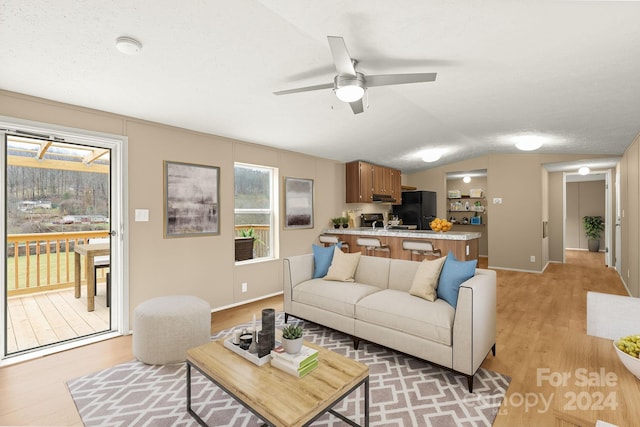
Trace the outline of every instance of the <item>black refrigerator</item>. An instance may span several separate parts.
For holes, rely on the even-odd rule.
[[[402,194],[402,205],[393,205],[393,214],[402,220],[403,225],[416,225],[418,230],[431,230],[429,223],[436,218],[436,192],[430,191],[404,191]]]

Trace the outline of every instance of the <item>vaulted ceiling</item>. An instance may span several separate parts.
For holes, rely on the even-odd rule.
[[[0,15],[0,88],[8,90],[342,161],[361,159],[410,172],[495,152],[515,152],[513,136],[532,135],[545,139],[539,152],[593,154],[605,157],[621,155],[640,130],[640,2],[634,1],[387,1],[333,0],[312,2],[295,0],[190,1],[148,0],[125,1],[3,0]],[[328,89],[275,97],[273,91],[332,82],[336,73],[326,36],[343,36],[351,56],[359,61],[359,69],[366,74],[437,72],[436,82],[370,88],[365,96],[365,111],[357,116]],[[139,39],[143,48],[137,56],[124,55],[115,48],[115,40],[122,35]],[[420,153],[433,148],[444,151],[440,161],[425,164]]]

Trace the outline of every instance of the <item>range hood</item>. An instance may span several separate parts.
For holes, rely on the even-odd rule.
[[[396,201],[391,195],[379,194],[373,194],[372,197],[372,201],[375,202],[386,202],[395,203]]]

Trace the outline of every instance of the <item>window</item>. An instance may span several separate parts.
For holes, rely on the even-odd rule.
[[[234,168],[235,186],[234,201],[235,205],[234,214],[235,234],[237,238],[249,235],[254,238],[253,251],[249,257],[239,257],[236,249],[236,260],[241,261],[248,259],[271,259],[277,257],[277,200],[277,169],[268,167],[236,163]]]

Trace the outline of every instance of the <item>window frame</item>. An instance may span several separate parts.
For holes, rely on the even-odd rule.
[[[279,171],[277,167],[249,163],[241,162],[234,162],[234,223],[234,238],[236,227],[242,224],[236,224],[236,214],[251,213],[263,214],[270,213],[269,233],[270,245],[270,251],[269,255],[257,258],[235,262],[236,265],[255,263],[277,260],[279,257],[279,236],[278,232],[279,216],[279,189],[278,185],[279,179]],[[269,208],[236,208],[235,192],[236,172],[236,167],[269,171],[270,178],[270,193]]]

